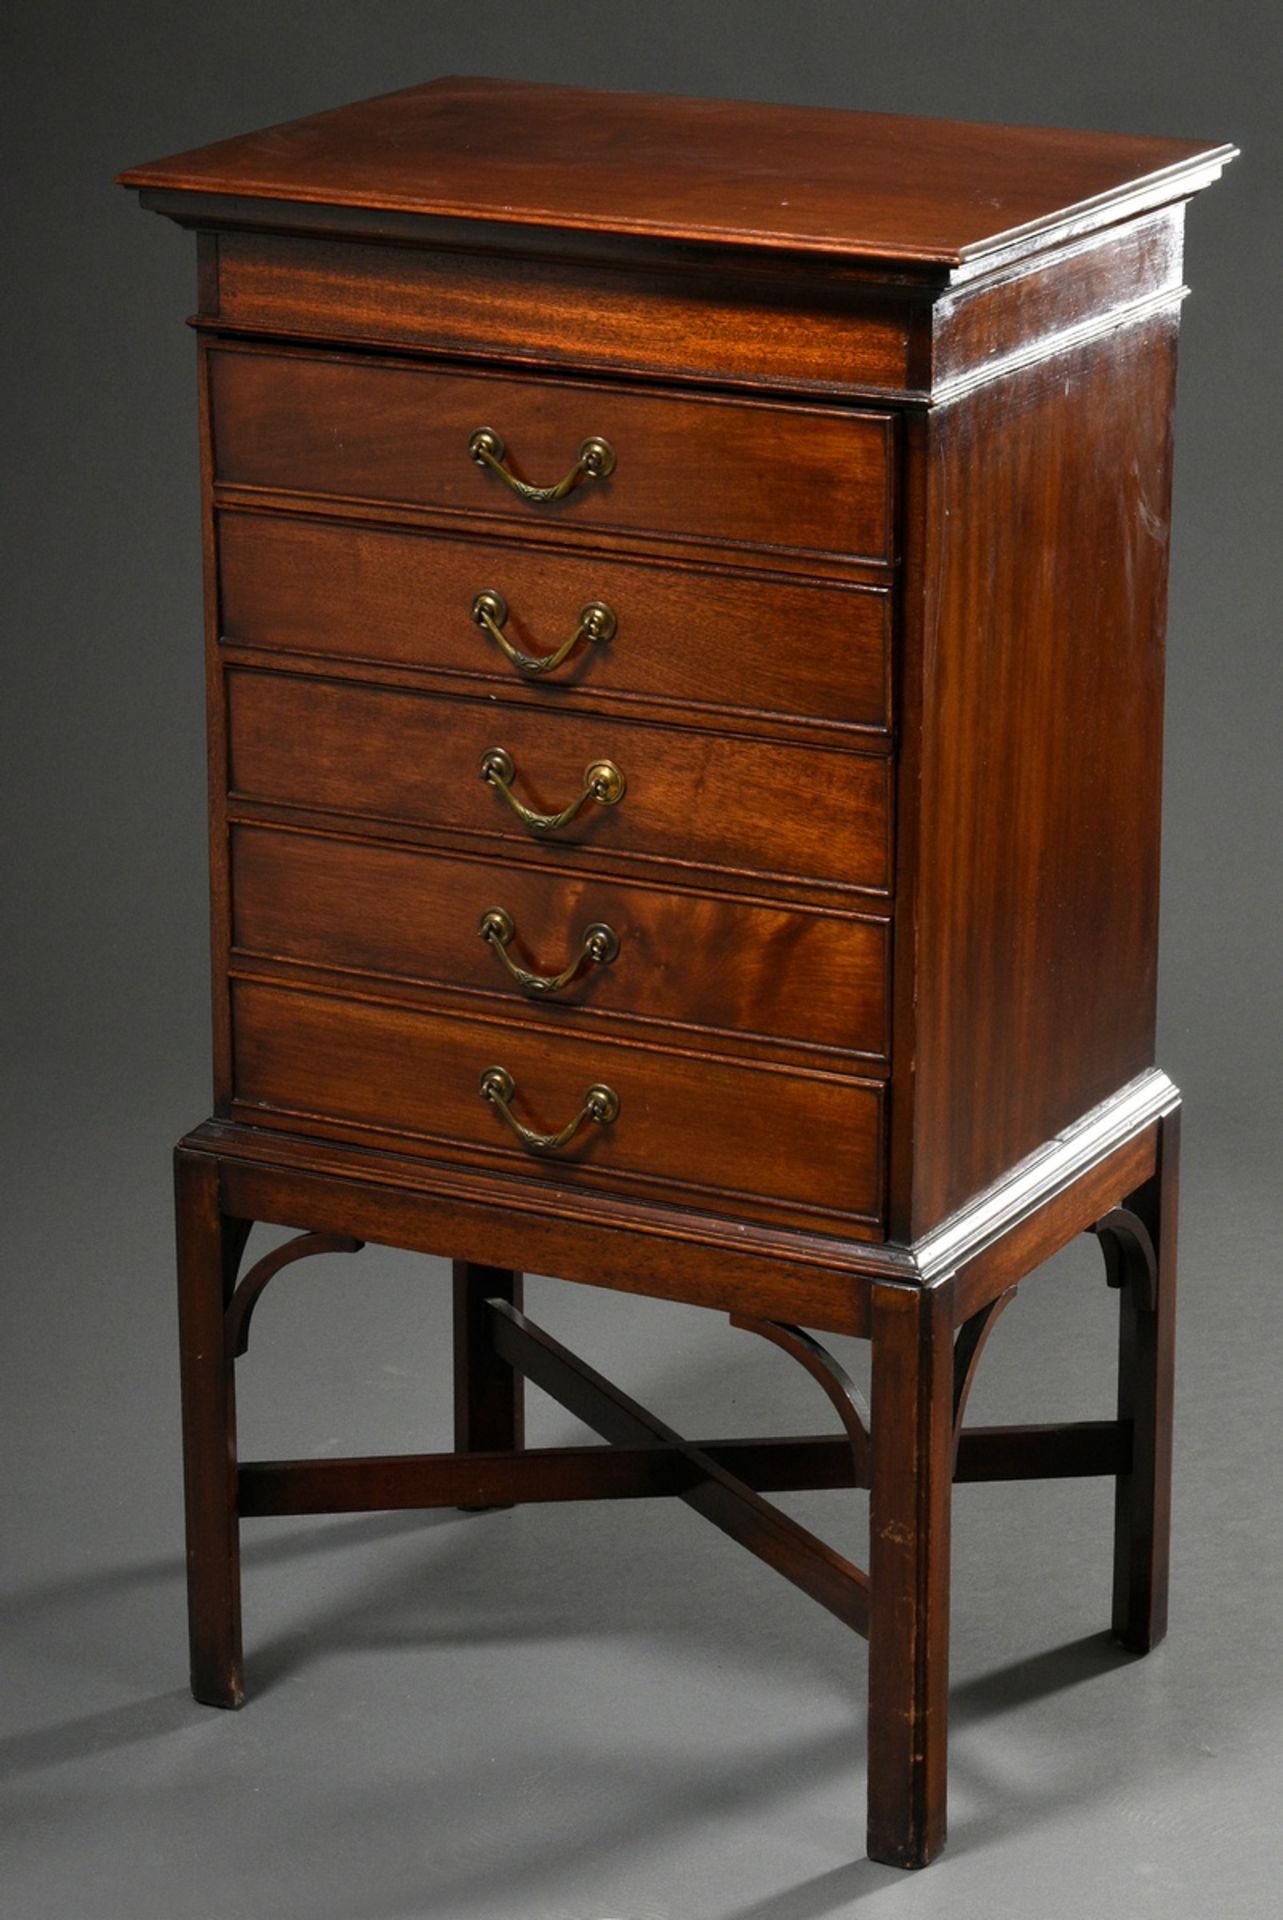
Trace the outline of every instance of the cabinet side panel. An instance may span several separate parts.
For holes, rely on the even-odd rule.
[[[900,994],[911,981],[912,1007],[897,1009],[897,1097],[912,1108],[897,1119],[896,1233],[918,1236],[1152,1062],[1155,1018],[1163,660],[1177,321],[1172,309],[983,386],[931,417],[916,442],[918,562],[906,611],[904,672],[919,679],[918,737],[904,743],[916,790],[916,899],[896,980]]]
[[[229,1111],[232,1089],[230,1008],[228,978],[230,943],[229,853],[227,821],[227,742],[226,699],[219,637],[221,628],[217,525],[213,502],[214,476],[213,427],[209,355],[206,341],[198,338],[198,372],[203,568],[205,678],[208,769],[212,1043],[214,1113],[224,1115]],[[209,270],[208,250],[203,248],[202,271]]]

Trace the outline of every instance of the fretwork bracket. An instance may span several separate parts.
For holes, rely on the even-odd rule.
[[[231,1290],[224,1317],[225,1335],[228,1353],[236,1357],[242,1357],[247,1350],[251,1318],[266,1287],[283,1268],[303,1258],[326,1253],[355,1253],[363,1248],[365,1242],[347,1235],[309,1232],[297,1236],[271,1251],[254,1264]],[[243,1250],[244,1239],[242,1235],[240,1245]]]

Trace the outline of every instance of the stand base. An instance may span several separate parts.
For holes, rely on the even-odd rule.
[[[401,1179],[369,1156],[316,1147],[210,1123],[182,1142],[176,1156],[189,1613],[193,1693],[208,1704],[237,1707],[243,1698],[238,1523],[262,1515],[676,1496],[870,1640],[868,1853],[877,1861],[923,1867],[945,1842],[950,1500],[954,1482],[1106,1475],[1116,1480],[1113,1629],[1126,1648],[1146,1652],[1166,1630],[1179,1102],[1162,1075],[1150,1075],[914,1249],[847,1243],[785,1247],[786,1236],[761,1234],[727,1266],[689,1238],[666,1263],[615,1225],[625,1285],[669,1297],[699,1297],[802,1362],[829,1398],[842,1431],[799,1438],[686,1440],[525,1318],[516,1266],[462,1258],[454,1264],[455,1447],[453,1454],[238,1463],[233,1364],[248,1342],[253,1310],[267,1283],[288,1265],[310,1254],[358,1251],[365,1240],[425,1250],[472,1241],[474,1201],[456,1190],[453,1213],[433,1176]],[[1114,1421],[970,1429],[962,1423],[969,1387],[994,1322],[1031,1269],[1084,1228],[1098,1234],[1121,1305],[1118,1417]],[[857,1567],[765,1499],[770,1492],[819,1487],[870,1489],[870,1566]],[[607,1446],[524,1449],[521,1393],[528,1378],[600,1434]],[[546,1266],[558,1239],[572,1277],[589,1278],[598,1229],[582,1218],[550,1235],[547,1220],[525,1219],[525,1242]],[[871,1412],[834,1358],[798,1321],[868,1337],[872,1348]],[[304,1226],[306,1231],[237,1277],[251,1222]],[[497,1260],[508,1258],[522,1203],[491,1213]],[[647,1256],[658,1281],[645,1289],[634,1276]]]

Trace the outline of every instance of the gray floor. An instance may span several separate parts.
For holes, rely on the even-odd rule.
[[[956,1503],[952,1836],[946,1857],[925,1875],[904,1876],[862,1860],[864,1645],[680,1506],[658,1502],[479,1515],[381,1516],[246,1524],[246,1615],[250,1701],[238,1715],[199,1708],[186,1696],[164,1125],[171,1084],[161,1079],[145,1126],[85,1106],[49,1156],[55,1114],[71,1112],[54,1076],[24,1091],[48,1120],[41,1156],[20,1167],[33,1243],[10,1249],[34,1296],[6,1330],[6,1460],[17,1503],[6,1533],[2,1911],[15,1920],[298,1917],[302,1920],[606,1920],[817,1920],[829,1915],[1263,1916],[1277,1911],[1282,1677],[1275,1627],[1281,1578],[1276,1455],[1257,1435],[1275,1391],[1278,1328],[1224,1306],[1268,1277],[1267,1159],[1226,1164],[1206,1116],[1189,1126],[1173,1633],[1160,1653],[1130,1662],[1105,1640],[1110,1504],[1105,1483],[960,1489]],[[245,1455],[448,1445],[445,1269],[370,1249],[291,1270],[264,1299],[241,1384]],[[795,1429],[827,1424],[807,1376],[714,1317],[540,1281],[531,1287],[533,1312],[688,1431]],[[978,1420],[1108,1414],[1113,1313],[1095,1249],[1085,1240],[1027,1285],[989,1347],[971,1405]],[[810,1495],[790,1504],[860,1557],[867,1518],[856,1495]],[[575,1437],[573,1422],[534,1395],[533,1441]],[[75,1147],[91,1171],[68,1191],[61,1161]],[[1234,1225],[1232,1277],[1222,1240]]]

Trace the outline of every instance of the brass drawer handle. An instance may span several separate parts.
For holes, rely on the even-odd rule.
[[[607,1086],[598,1084],[587,1088],[579,1111],[562,1129],[552,1134],[541,1134],[526,1127],[511,1111],[511,1103],[517,1090],[512,1076],[502,1067],[494,1066],[483,1071],[479,1087],[480,1096],[494,1107],[527,1151],[540,1154],[557,1152],[568,1144],[584,1123],[590,1120],[602,1127],[614,1122],[620,1112],[620,1102],[616,1093]]]
[[[617,630],[617,617],[605,603],[598,601],[588,603],[580,610],[576,629],[557,649],[543,656],[532,656],[515,647],[502,631],[508,616],[508,608],[503,596],[493,589],[485,589],[474,597],[471,610],[473,620],[496,641],[509,661],[522,673],[531,677],[547,674],[562,664],[582,638],[595,643],[610,642]]]
[[[531,831],[542,834],[555,832],[572,821],[590,800],[604,806],[614,806],[625,793],[625,777],[614,764],[606,760],[594,762],[586,768],[580,793],[562,811],[552,814],[540,813],[525,806],[511,791],[516,772],[512,756],[503,747],[492,747],[483,753],[480,764],[481,777],[499,792],[515,814]]]
[[[534,504],[548,504],[561,500],[583,481],[607,478],[616,468],[616,455],[610,443],[596,435],[583,440],[575,465],[560,481],[550,487],[535,487],[518,479],[503,463],[506,449],[502,437],[491,427],[480,427],[472,433],[468,445],[469,454],[477,464],[494,472],[520,497]]]
[[[478,934],[492,949],[513,981],[526,992],[535,996],[551,995],[563,989],[588,965],[609,965],[618,955],[620,948],[619,937],[607,923],[592,923],[584,931],[579,952],[560,972],[552,976],[536,975],[518,966],[506,950],[516,934],[515,921],[502,907],[492,907],[484,912],[478,926]]]

